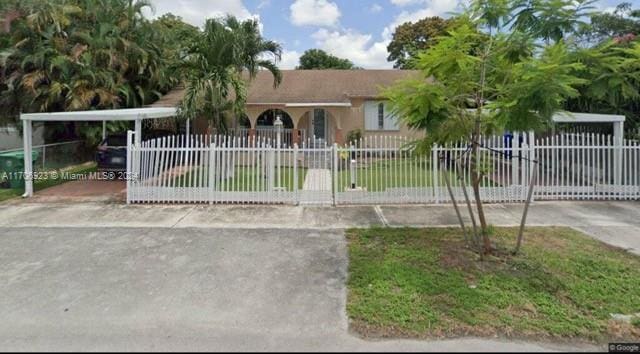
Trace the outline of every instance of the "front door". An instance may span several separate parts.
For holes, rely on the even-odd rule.
[[[316,139],[320,139],[325,140],[326,136],[326,120],[325,111],[322,109],[314,109],[312,123],[312,128],[313,134]]]

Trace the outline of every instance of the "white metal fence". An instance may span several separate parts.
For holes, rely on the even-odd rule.
[[[128,203],[187,203],[334,204],[445,203],[450,200],[444,179],[449,178],[456,199],[463,200],[465,190],[471,194],[469,164],[477,164],[484,172],[480,184],[480,197],[486,202],[519,202],[524,200],[533,172],[537,169],[534,199],[638,199],[640,195],[640,144],[628,141],[615,142],[611,137],[586,134],[568,134],[536,140],[532,133],[516,134],[512,137],[489,137],[481,139],[480,150],[475,161],[470,161],[470,146],[464,142],[434,147],[429,154],[418,154],[407,137],[368,137],[344,146],[328,145],[323,141],[312,139],[290,146],[282,142],[282,136],[273,139],[258,137],[182,135],[151,140],[135,145],[130,131],[128,146],[128,169],[130,177],[127,188]]]
[[[565,134],[536,140],[535,151],[535,157],[538,162],[538,171],[534,197],[542,199],[638,199],[640,195],[640,145],[637,141],[623,140],[616,141],[611,135],[591,134]]]

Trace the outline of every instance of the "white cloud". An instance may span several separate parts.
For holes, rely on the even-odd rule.
[[[393,63],[387,61],[388,53],[387,48],[396,27],[406,22],[414,22],[426,17],[438,16],[447,17],[448,13],[458,8],[460,0],[391,0],[392,3],[398,6],[405,6],[421,4],[420,8],[412,11],[404,10],[384,29],[381,40],[376,41],[371,34],[364,34],[352,29],[338,29],[334,30],[320,29],[312,35],[317,47],[339,57],[349,59],[357,65],[365,68],[374,69],[392,68]]]
[[[374,42],[371,34],[362,34],[356,31],[350,29],[345,31],[331,31],[324,29],[320,29],[312,35],[318,47],[336,56],[349,59],[358,66],[374,69],[391,68],[393,64],[386,61],[388,55],[387,48],[389,41]]]
[[[383,9],[383,7],[376,3],[374,3],[369,9],[370,12],[374,13],[378,13],[382,11]]]
[[[158,17],[166,13],[170,12],[178,16],[182,17],[184,21],[197,26],[202,26],[207,18],[219,17],[229,14],[233,15],[242,20],[250,19],[255,19],[259,20],[259,15],[251,13],[244,5],[243,0],[211,0],[207,1],[197,0],[153,0],[152,3],[155,11],[153,14],[146,13],[152,17]]]
[[[332,27],[337,26],[341,13],[336,3],[325,0],[296,0],[290,7],[291,14],[290,18],[292,23],[297,26],[312,25]]]
[[[406,22],[415,22],[426,17],[440,16],[447,18],[449,13],[455,10],[459,7],[460,3],[459,1],[445,0],[432,0],[428,1],[422,0],[420,1],[428,4],[427,6],[416,11],[408,11],[404,10],[398,15],[394,19],[389,25],[385,27],[382,34],[384,39],[390,39],[396,28]],[[407,0],[391,0],[394,1],[409,1]]]
[[[296,51],[290,51],[284,50],[282,54],[281,60],[278,64],[279,69],[295,69],[295,67],[299,65],[299,59],[301,55],[302,54]]]
[[[394,5],[402,7],[418,3],[421,3],[425,1],[423,0],[391,0],[391,3]]]

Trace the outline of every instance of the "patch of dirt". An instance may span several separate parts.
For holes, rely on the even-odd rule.
[[[493,272],[502,270],[506,270],[510,268],[510,262],[513,257],[505,252],[496,249],[496,255],[485,256],[485,260],[481,261],[479,255],[473,251],[467,248],[463,242],[445,242],[440,244],[436,245],[440,250],[440,263],[443,267],[456,269],[465,272],[472,281],[474,272]]]
[[[608,320],[607,332],[611,337],[612,340],[633,342],[637,341],[640,337],[640,328],[630,323],[625,323],[613,320]]]

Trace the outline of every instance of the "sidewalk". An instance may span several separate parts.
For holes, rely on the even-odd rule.
[[[328,207],[316,206],[266,206],[230,205],[226,206],[190,205],[134,205],[91,203],[32,203],[24,201],[0,204],[0,226],[9,227],[140,227],[163,228],[233,228],[252,229],[273,228],[296,229],[342,229],[354,227],[388,226],[393,227],[459,226],[453,207],[447,205],[361,206]],[[537,202],[531,205],[527,226],[569,226],[616,246],[627,249],[640,255],[640,202],[562,202]],[[519,226],[523,207],[519,204],[490,204],[485,206],[488,221],[495,226]]]

